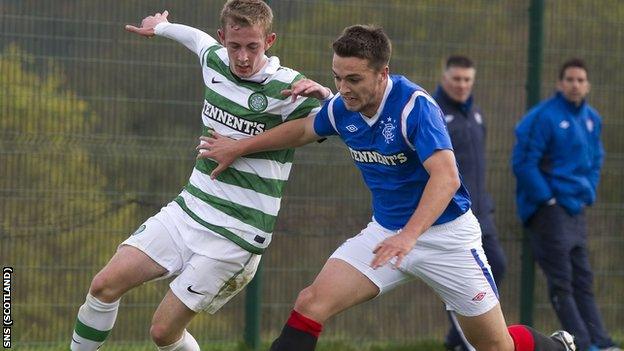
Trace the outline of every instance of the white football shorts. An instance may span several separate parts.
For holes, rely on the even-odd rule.
[[[173,293],[188,307],[195,312],[206,311],[213,314],[247,285],[253,277],[260,261],[262,255],[253,254],[245,250],[226,238],[207,229],[189,222],[185,217],[185,213],[177,204],[172,202],[158,213],[147,220],[128,238],[120,245],[130,245],[139,249],[168,271],[166,275],[157,279],[164,279],[172,276],[176,276],[169,285]],[[199,254],[197,249],[186,244],[181,235],[190,231],[199,231],[209,239],[202,241],[202,245],[209,245],[208,250],[205,246]]]
[[[421,279],[433,289],[445,303],[448,310],[453,311],[463,316],[476,316],[486,313],[498,303],[498,292],[492,276],[491,271],[482,247],[480,226],[473,212],[469,211],[454,220],[444,224],[432,226],[419,237],[415,246],[406,256],[398,269],[393,269],[391,262],[375,270],[370,265],[374,257],[373,251],[377,244],[399,231],[389,230],[373,221],[357,235],[347,240],[330,257],[343,260],[357,269],[372,281],[380,290],[380,295],[417,277]]]

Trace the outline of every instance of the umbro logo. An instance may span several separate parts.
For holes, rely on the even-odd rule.
[[[475,295],[472,299],[472,301],[478,302],[484,300],[482,299],[486,296],[486,292],[479,292],[479,293]]]
[[[563,129],[567,129],[570,125],[570,123],[566,120],[564,120],[559,123],[559,127]]]
[[[213,84],[221,83],[224,81],[216,80],[214,76],[211,81]]]
[[[358,129],[355,125],[351,124],[351,125],[346,126],[346,128],[348,131],[353,133],[354,132],[358,130]]]
[[[203,293],[199,292],[192,289],[192,285],[190,285],[187,287],[187,291],[188,291],[194,294],[201,295],[206,295]]]

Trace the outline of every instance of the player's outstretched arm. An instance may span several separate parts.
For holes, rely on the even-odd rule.
[[[197,159],[209,158],[219,163],[210,175],[213,180],[239,157],[245,155],[263,151],[276,150],[301,146],[319,139],[320,138],[314,131],[313,126],[315,115],[310,115],[308,117],[287,122],[253,137],[237,140],[232,139],[221,135],[215,132],[209,137],[204,136],[200,137],[200,143],[196,148],[198,151]]]
[[[132,25],[126,25],[124,30],[149,38],[156,35],[165,37],[176,41],[182,44],[199,56],[203,49],[218,43],[215,39],[206,33],[198,29],[185,25],[169,22],[168,17],[169,13],[166,9],[162,14],[158,13],[143,19],[139,28]]]
[[[461,184],[454,154],[451,150],[437,150],[422,164],[430,176],[426,184],[422,196],[414,213],[399,234],[389,237],[377,245],[374,251],[376,256],[371,263],[372,268],[379,268],[395,257],[397,258],[394,264],[398,268],[403,259],[415,245],[418,237],[436,221],[444,211]]]

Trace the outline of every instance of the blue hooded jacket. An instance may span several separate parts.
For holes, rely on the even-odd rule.
[[[571,215],[580,213],[584,206],[594,203],[605,151],[600,140],[601,126],[601,119],[598,113],[584,101],[580,106],[576,106],[559,93],[544,101],[529,111],[518,124],[515,129],[516,143],[513,149],[512,160],[513,171],[517,179],[516,198],[519,215],[525,224],[541,205],[553,198]]]

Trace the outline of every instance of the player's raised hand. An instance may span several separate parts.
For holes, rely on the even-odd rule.
[[[291,96],[294,103],[298,96],[312,97],[320,100],[324,100],[328,98],[332,95],[331,89],[328,88],[312,80],[308,79],[303,79],[294,83],[290,89],[281,90],[281,94],[285,96]]]
[[[416,240],[405,234],[400,233],[387,238],[378,244],[372,252],[376,255],[371,263],[371,268],[376,269],[384,265],[395,257],[397,258],[393,265],[398,268],[406,255],[411,251],[416,242]]]
[[[157,24],[164,22],[168,22],[167,18],[169,14],[167,10],[162,13],[157,13],[152,16],[145,17],[142,21],[140,27],[136,27],[132,25],[126,25],[124,30],[146,37],[152,37],[155,35],[154,30]]]
[[[195,148],[198,150],[197,159],[209,158],[217,162],[218,165],[210,174],[211,179],[215,179],[219,174],[233,163],[241,154],[237,141],[214,132],[213,131],[211,136],[201,136],[199,145]]]

